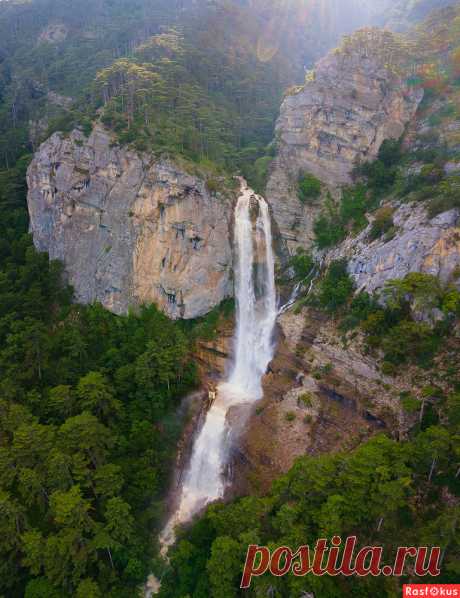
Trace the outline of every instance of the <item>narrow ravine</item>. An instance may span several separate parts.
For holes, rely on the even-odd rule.
[[[227,379],[219,385],[216,398],[208,412],[204,423],[195,440],[189,466],[184,476],[177,509],[166,525],[160,537],[163,555],[174,542],[176,526],[189,520],[207,504],[223,497],[228,481],[225,476],[231,445],[232,427],[228,422],[227,415],[232,407],[255,402],[262,398],[262,378],[273,355],[273,332],[277,315],[277,309],[272,242],[271,222],[269,208],[264,198],[255,194],[241,178],[241,191],[235,210],[235,230],[234,235],[235,257],[235,277],[236,323],[234,361]]]

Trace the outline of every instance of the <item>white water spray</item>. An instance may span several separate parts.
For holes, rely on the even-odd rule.
[[[236,259],[235,280],[236,314],[235,357],[234,364],[227,381],[219,385],[216,399],[206,416],[205,422],[195,441],[189,466],[183,482],[178,508],[167,524],[160,537],[163,555],[175,539],[174,529],[177,525],[188,521],[208,503],[223,497],[226,486],[225,471],[229,456],[231,428],[227,421],[227,415],[231,407],[247,403],[252,403],[262,398],[262,378],[273,355],[272,337],[277,315],[271,223],[268,205],[263,198],[255,194],[241,178],[241,192],[235,211],[235,254]],[[259,212],[254,226],[252,216],[254,212]]]

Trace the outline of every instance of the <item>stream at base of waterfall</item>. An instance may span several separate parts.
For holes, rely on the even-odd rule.
[[[234,234],[235,264],[236,331],[234,341],[234,357],[233,366],[227,379],[218,386],[216,399],[207,413],[203,426],[195,438],[189,465],[185,473],[179,493],[178,507],[166,525],[160,536],[162,555],[166,555],[168,548],[175,542],[175,526],[188,521],[207,504],[223,497],[228,482],[225,475],[231,447],[232,428],[227,417],[231,408],[238,405],[251,404],[262,398],[262,379],[273,356],[273,333],[277,315],[277,308],[270,213],[266,201],[251,190],[244,179],[240,179],[241,191],[235,209],[235,229]]]

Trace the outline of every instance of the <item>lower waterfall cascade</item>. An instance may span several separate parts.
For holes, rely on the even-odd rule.
[[[227,420],[229,410],[235,406],[253,403],[262,398],[262,379],[274,353],[273,334],[277,316],[277,303],[274,272],[274,257],[272,245],[271,219],[268,205],[264,198],[255,194],[241,178],[241,192],[236,205],[234,238],[235,250],[235,263],[236,331],[234,341],[234,362],[227,379],[218,386],[216,398],[208,412],[202,427],[195,439],[189,465],[183,477],[177,509],[167,523],[160,536],[162,554],[166,555],[168,548],[175,542],[175,526],[188,521],[207,504],[223,497],[228,482],[225,476],[232,440],[232,429]],[[257,212],[256,220],[252,217]]]

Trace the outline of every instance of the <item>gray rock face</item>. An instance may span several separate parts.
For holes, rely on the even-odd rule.
[[[43,43],[44,42],[52,44],[58,44],[62,42],[67,38],[69,31],[67,25],[59,22],[50,23],[40,34],[38,41]]]
[[[348,239],[329,254],[328,259],[347,258],[349,271],[355,281],[357,288],[371,293],[382,288],[387,280],[404,278],[409,272],[421,272],[437,276],[443,283],[454,282],[460,287],[460,213],[456,208],[429,220],[423,206],[418,204],[405,204],[395,211],[393,218],[397,232],[393,239],[386,241],[382,238],[369,243],[368,237],[370,226],[357,237]]]
[[[297,197],[297,181],[300,173],[310,172],[332,188],[349,183],[352,170],[357,163],[375,158],[383,141],[389,138],[400,138],[408,121],[413,117],[422,98],[422,92],[408,87],[399,73],[397,39],[389,32],[372,29],[361,31],[339,49],[331,52],[316,64],[316,68],[304,86],[287,95],[282,105],[276,128],[278,143],[278,154],[274,162],[267,187],[267,195],[273,207],[275,218],[288,247],[293,248],[298,244],[309,245],[312,239],[312,225],[320,206],[303,206]]]
[[[77,300],[86,303],[97,301],[116,313],[123,313],[131,306],[154,302],[172,318],[193,318],[204,315],[232,293],[232,255],[230,237],[232,212],[230,199],[212,196],[201,178],[189,174],[170,161],[158,160],[112,145],[111,136],[97,126],[88,140],[77,130],[66,138],[56,133],[39,148],[28,170],[30,227],[37,248],[64,262],[69,281],[74,287]]]

